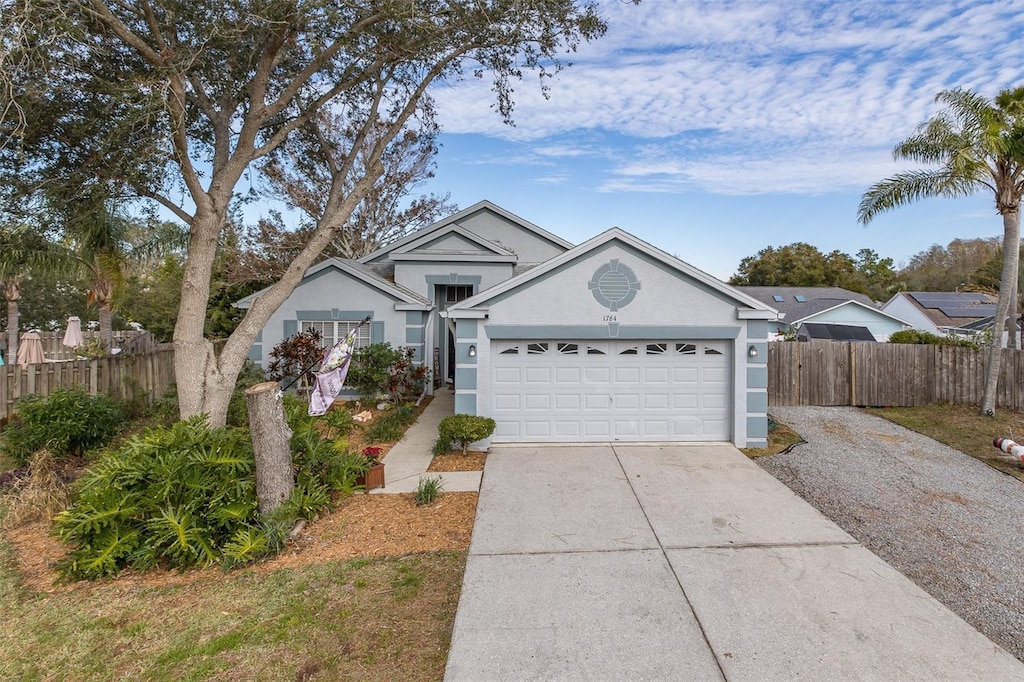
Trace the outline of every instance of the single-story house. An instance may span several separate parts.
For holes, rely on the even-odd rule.
[[[883,310],[908,321],[915,329],[941,335],[954,334],[969,335],[990,327],[996,311],[997,296],[979,292],[899,292],[882,306]]]
[[[876,342],[875,337],[867,327],[835,324],[805,322],[800,326],[797,336],[798,341],[822,340],[843,341],[857,341]]]
[[[838,325],[849,327],[860,327],[868,330],[873,340],[885,342],[893,332],[910,328],[911,324],[895,314],[881,309],[866,295],[836,287],[741,286],[737,288],[779,311],[779,317],[770,324],[770,339],[778,340],[789,334],[794,334],[799,338],[804,325],[808,323]],[[856,332],[859,337],[866,338],[863,332]],[[809,333],[805,332],[803,336],[813,338]]]
[[[250,357],[265,367],[272,347],[300,329],[317,328],[331,344],[366,316],[372,317],[359,343],[383,341],[416,349],[415,360],[429,364],[436,376],[453,383],[456,412],[492,417],[498,423],[491,442],[729,441],[741,446],[764,446],[767,441],[767,338],[770,320],[778,318],[776,309],[619,229],[612,228],[577,246],[485,200],[414,233],[355,262],[330,258],[310,268],[288,301],[271,317]],[[236,304],[244,308],[260,295],[259,291]]]

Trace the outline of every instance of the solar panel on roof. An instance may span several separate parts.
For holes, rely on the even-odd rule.
[[[949,317],[966,317],[973,318],[987,316],[995,314],[996,306],[989,304],[977,305],[967,307],[963,306],[954,307],[948,306],[943,306],[939,308],[941,312]]]
[[[951,307],[962,307],[977,303],[989,304],[989,300],[984,294],[976,293],[961,293],[937,292],[935,293],[920,293],[912,295],[919,304],[926,308],[940,308],[944,306]]]

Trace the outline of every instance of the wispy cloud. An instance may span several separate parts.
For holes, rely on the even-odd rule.
[[[638,5],[609,0],[601,6],[611,25],[608,35],[573,56],[575,64],[558,77],[548,101],[529,83],[517,87],[517,127],[506,127],[491,109],[489,83],[474,80],[435,91],[445,131],[478,134],[524,143],[520,162],[607,165],[602,191],[677,191],[695,187],[714,192],[819,192],[865,186],[893,170],[888,150],[935,111],[934,94],[947,87],[966,87],[993,96],[999,89],[1024,81],[1024,52],[1018,46],[1024,31],[1024,0],[967,1],[847,0],[838,3],[749,0],[657,0]],[[619,149],[614,155],[594,145],[586,137],[597,133],[616,137]]]

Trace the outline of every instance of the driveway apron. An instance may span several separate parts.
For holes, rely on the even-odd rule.
[[[1024,679],[1024,666],[856,542],[852,538],[728,444],[664,445],[590,445],[582,446],[495,446],[488,457],[445,678],[450,682],[494,680],[571,680],[976,679]]]

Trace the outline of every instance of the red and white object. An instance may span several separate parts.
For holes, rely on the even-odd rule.
[[[1012,440],[1007,438],[1002,438],[996,437],[993,442],[993,445],[1004,453],[1008,454],[1024,463],[1024,445],[1019,444]]]

